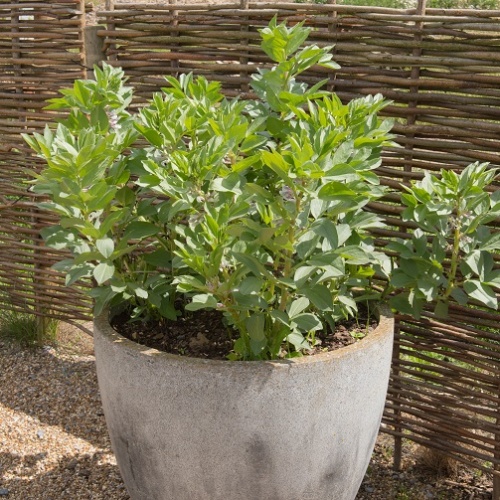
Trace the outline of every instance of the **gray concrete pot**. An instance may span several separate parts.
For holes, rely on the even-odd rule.
[[[139,345],[119,335],[111,329],[106,316],[97,317],[94,330],[97,371],[104,410],[113,448],[127,488],[133,500],[352,500],[356,495],[367,468],[380,424],[388,384],[393,337],[393,318],[385,309],[378,328],[363,341],[331,353],[274,362],[237,362],[206,360],[171,355]]]

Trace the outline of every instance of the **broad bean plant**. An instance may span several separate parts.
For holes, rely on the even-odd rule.
[[[47,166],[35,179],[33,190],[48,199],[41,206],[59,215],[59,224],[42,231],[47,245],[70,252],[55,267],[65,273],[68,286],[89,276],[94,282],[95,314],[107,307],[125,303],[133,319],[176,319],[204,308],[221,311],[234,338],[234,349],[229,358],[249,360],[299,356],[310,347],[316,331],[334,327],[342,319],[356,315],[359,301],[384,300],[395,289],[391,302],[397,309],[419,315],[425,302],[436,300],[440,314],[445,312],[450,297],[462,304],[472,299],[492,308],[498,306],[493,288],[500,286],[499,270],[494,270],[492,253],[500,249],[500,237],[487,229],[486,224],[500,215],[499,191],[489,196],[485,190],[497,173],[486,165],[472,165],[459,174],[444,170],[439,178],[431,175],[406,190],[404,218],[417,224],[408,239],[390,242],[387,253],[376,249],[369,230],[384,227],[384,222],[366,207],[386,194],[375,171],[380,164],[382,147],[392,143],[392,122],[378,115],[389,103],[381,95],[362,97],[344,105],[336,95],[323,89],[325,80],[310,86],[299,79],[300,74],[314,66],[337,70],[329,46],[304,45],[310,31],[301,24],[289,27],[274,20],[261,31],[261,47],[273,64],[258,69],[251,82],[256,99],[229,99],[223,96],[220,83],[190,74],[166,78],[167,85],[136,113],[129,111],[133,93],[121,69],[105,64],[95,70],[96,80],[79,80],[50,103],[50,108],[68,111],[68,118],[38,134],[24,137],[30,146],[46,160]]]

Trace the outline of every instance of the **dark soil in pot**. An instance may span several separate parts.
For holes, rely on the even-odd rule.
[[[232,349],[234,340],[238,334],[225,324],[223,316],[219,311],[205,309],[194,312],[188,312],[176,321],[169,320],[155,321],[130,321],[130,314],[126,311],[112,318],[111,325],[120,334],[142,345],[173,354],[210,359],[225,359]],[[357,342],[376,328],[378,322],[374,317],[370,317],[366,308],[361,308],[357,318],[339,322],[334,332],[329,328],[324,331],[316,332],[314,349],[307,354],[312,355],[335,350]]]

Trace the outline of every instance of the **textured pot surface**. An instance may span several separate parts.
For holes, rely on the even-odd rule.
[[[105,316],[95,319],[94,335],[99,384],[111,441],[127,488],[133,500],[354,500],[366,470],[379,428],[388,384],[393,337],[393,318],[383,316],[377,329],[362,341],[334,352],[290,360],[263,362],[237,362],[206,360],[175,356],[139,345],[119,335],[111,329]]]

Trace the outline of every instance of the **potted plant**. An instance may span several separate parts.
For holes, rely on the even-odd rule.
[[[408,239],[390,241],[386,253],[376,249],[368,231],[385,223],[366,206],[386,193],[376,173],[382,148],[391,141],[391,122],[377,116],[388,103],[380,95],[356,99],[345,106],[335,95],[297,80],[298,75],[315,65],[335,69],[330,47],[303,46],[310,30],[299,24],[290,28],[274,20],[261,31],[263,50],[275,64],[258,70],[253,79],[254,100],[225,99],[218,83],[187,75],[166,78],[169,85],[135,114],[128,111],[133,96],[121,70],[105,64],[95,70],[96,80],[78,80],[48,107],[69,110],[67,118],[41,135],[25,136],[27,143],[48,162],[44,171],[36,175],[34,191],[49,198],[39,205],[59,215],[59,223],[42,231],[47,244],[71,253],[54,267],[65,272],[68,286],[89,276],[95,284],[90,293],[95,300],[95,347],[100,389],[113,447],[128,490],[134,499],[353,499],[366,471],[382,415],[390,370],[393,318],[387,307],[369,305],[389,301],[401,311],[419,315],[425,302],[437,301],[437,313],[444,314],[450,298],[464,304],[471,298],[489,307],[498,307],[493,288],[500,285],[499,271],[494,269],[492,253],[500,248],[500,238],[484,225],[500,214],[500,195],[485,192],[497,173],[486,165],[473,164],[459,174],[447,170],[406,188],[404,218],[416,224]],[[339,324],[351,316],[362,326],[354,337],[366,337],[336,351],[326,347]],[[223,359],[207,359],[202,350],[220,342],[231,343]],[[149,346],[173,343],[177,353],[195,345],[196,357],[162,352]],[[110,321],[126,317],[127,338],[111,328]],[[364,325],[374,313],[380,320],[371,333]],[[208,340],[211,329],[220,332],[215,340]],[[159,342],[144,346],[146,336]],[[188,324],[194,333],[181,333]]]

